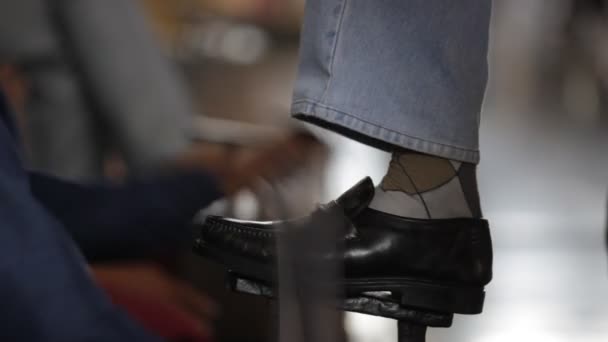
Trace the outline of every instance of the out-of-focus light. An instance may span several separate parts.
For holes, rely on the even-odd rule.
[[[190,28],[184,39],[184,46],[180,54],[190,57],[203,57],[220,59],[237,64],[252,64],[260,60],[266,53],[270,46],[270,39],[267,33],[259,27],[253,25],[220,20],[216,20],[196,25]]]
[[[350,342],[372,342],[397,341],[397,330],[396,321],[384,318],[354,313],[347,313],[345,316],[345,328]]]
[[[503,331],[499,333],[493,334],[482,335],[474,339],[473,342],[514,342],[512,341],[523,342],[570,342],[568,337],[559,336],[555,333],[549,332],[544,332],[522,329],[514,329],[507,332]]]
[[[254,194],[250,191],[245,190],[237,193],[234,203],[234,208],[233,208],[235,216],[242,219],[254,219],[258,212],[258,202]]]
[[[259,60],[264,54],[268,48],[269,44],[269,40],[266,33],[257,27],[249,25],[237,25],[230,28],[225,32],[222,41],[221,39],[220,49],[221,55],[228,60],[241,64],[252,64]]]

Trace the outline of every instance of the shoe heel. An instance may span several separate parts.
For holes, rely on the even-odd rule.
[[[463,314],[477,314],[482,313],[485,296],[485,290],[481,287],[475,287],[465,288],[425,284],[403,284],[400,288],[399,292],[401,305],[411,307],[424,309],[441,312],[445,312]]]

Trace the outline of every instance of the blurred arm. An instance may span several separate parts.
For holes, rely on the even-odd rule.
[[[88,258],[95,260],[113,258],[140,257],[174,250],[192,236],[186,225],[197,211],[223,196],[214,177],[200,172],[181,173],[147,182],[136,182],[121,186],[99,185],[81,185],[39,173],[29,172],[32,193],[66,228]]]
[[[2,223],[0,231],[0,296],[2,300],[0,340],[7,341],[159,341],[130,320],[112,304],[93,282],[82,257],[63,227],[47,212],[31,194],[28,177],[22,166],[13,129],[3,96],[0,90],[0,219]]]

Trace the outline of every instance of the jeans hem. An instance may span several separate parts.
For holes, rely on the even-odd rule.
[[[326,128],[354,139],[360,142],[390,151],[385,145],[407,149],[444,158],[475,164],[479,164],[479,151],[449,145],[415,137],[364,121],[352,115],[310,99],[294,99],[291,108],[291,114],[296,118]]]

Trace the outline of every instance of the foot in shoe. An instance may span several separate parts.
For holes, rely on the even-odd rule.
[[[314,234],[314,228],[322,227],[327,215],[340,215],[342,226],[338,228],[344,231],[341,252],[333,255],[343,267],[344,272],[340,280],[347,294],[374,291],[390,291],[401,296],[402,305],[441,312],[473,314],[482,312],[485,285],[492,279],[492,249],[488,222],[479,218],[419,219],[402,217],[368,208],[374,196],[374,187],[370,178],[366,178],[331,203],[323,206],[308,216],[290,221],[288,225]],[[211,216],[206,219],[200,228],[200,238],[196,247],[197,253],[216,260],[239,274],[270,283],[274,281],[276,273],[276,236],[285,222],[251,222]]]

